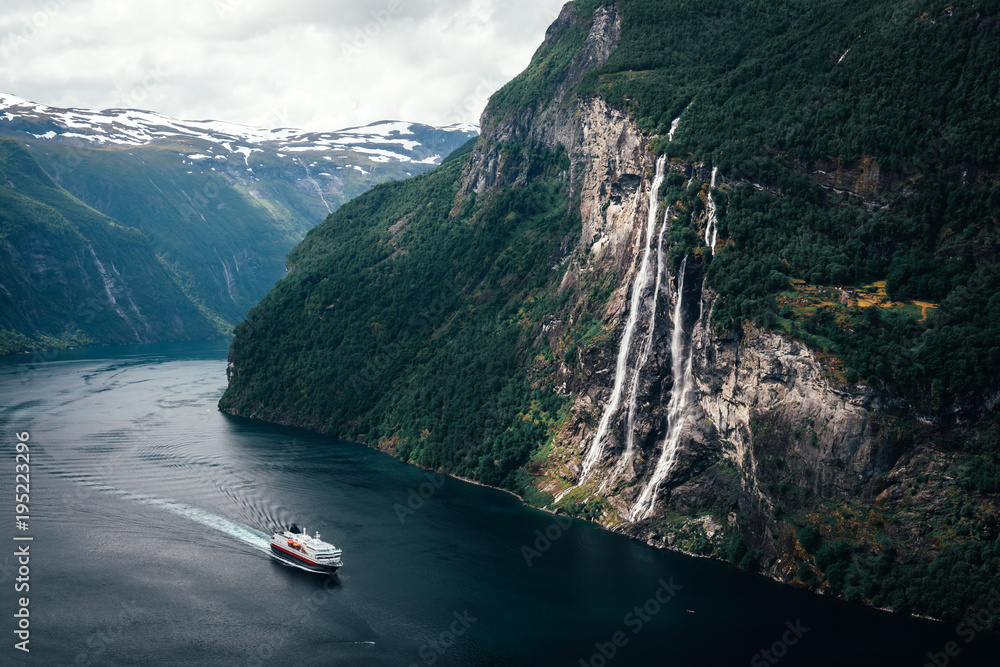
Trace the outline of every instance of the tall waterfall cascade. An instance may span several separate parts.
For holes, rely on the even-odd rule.
[[[629,357],[643,299],[649,280],[652,250],[652,242],[658,217],[659,190],[665,176],[666,156],[661,156],[656,162],[656,173],[650,188],[644,254],[633,285],[627,323],[620,343],[616,366],[615,377],[611,396],[606,406],[594,438],[584,459],[582,470],[577,486],[585,480],[602,457],[605,438],[610,424],[620,405],[623,391],[629,370]]]
[[[638,387],[642,372],[648,360],[654,344],[657,309],[664,270],[663,237],[669,223],[670,211],[669,206],[665,212],[658,237],[656,260],[656,279],[649,317],[646,342],[641,351],[633,378],[629,394],[628,413],[626,424],[626,448],[618,467],[623,468],[632,455],[634,448]]]
[[[636,521],[647,518],[654,509],[660,484],[672,470],[675,463],[683,426],[687,398],[693,384],[692,363],[693,353],[692,346],[685,343],[683,320],[684,316],[684,289],[687,259],[685,255],[677,275],[676,300],[673,316],[671,342],[672,375],[673,385],[668,410],[668,418],[666,438],[654,471],[631,511],[631,520]]]
[[[667,137],[668,141],[672,141],[675,133],[681,121],[681,116],[673,120],[669,131]]]

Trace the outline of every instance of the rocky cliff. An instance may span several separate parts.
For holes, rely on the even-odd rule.
[[[532,497],[542,505],[592,517],[609,527],[658,545],[739,560],[785,581],[812,580],[818,569],[796,538],[796,528],[815,526],[830,539],[858,540],[874,554],[881,545],[861,536],[866,531],[882,531],[931,546],[916,536],[927,531],[906,509],[941,502],[941,496],[903,493],[904,480],[917,471],[955,474],[958,456],[931,452],[935,424],[900,398],[844,378],[839,360],[789,336],[750,325],[723,331],[711,321],[717,297],[704,276],[715,249],[703,246],[677,266],[669,261],[663,245],[675,216],[667,202],[659,202],[653,140],[668,141],[685,121],[683,115],[674,122],[669,137],[649,135],[625,109],[610,106],[602,96],[570,94],[589,71],[606,63],[621,35],[621,21],[615,5],[596,9],[584,44],[564,75],[550,84],[544,100],[501,117],[488,108],[482,119],[484,135],[464,172],[463,191],[489,196],[492,189],[516,186],[524,173],[504,181],[503,145],[565,147],[572,165],[568,176],[582,221],[580,233],[559,259],[566,267],[557,290],[566,297],[565,305],[536,326],[529,335],[534,347],[564,352],[580,317],[589,312],[599,315],[604,333],[578,348],[579,364],[560,362],[536,365],[537,378],[568,398],[568,407],[541,459],[535,458]],[[882,208],[886,190],[900,191],[905,178],[880,173],[878,164],[868,156],[856,166],[820,163],[808,173],[822,188],[848,190],[864,207],[866,197]],[[714,173],[704,164],[673,158],[660,171],[681,177],[685,186],[712,181],[699,196],[706,205],[715,186],[728,192],[747,182]],[[714,206],[705,206],[694,218],[699,237],[716,222]],[[816,512],[832,511],[850,527],[826,528]],[[570,6],[551,29],[547,43],[574,18]],[[592,286],[611,291],[604,305],[594,301]]]
[[[994,464],[982,456],[996,442],[995,381],[971,368],[963,382],[948,337],[966,331],[973,347],[992,360],[987,321],[967,315],[979,308],[991,314],[994,273],[978,240],[987,227],[967,226],[961,246],[948,228],[939,258],[971,256],[967,265],[929,258],[919,243],[937,233],[945,210],[923,173],[882,167],[893,159],[862,152],[850,160],[787,155],[763,140],[795,138],[812,119],[787,127],[712,124],[737,93],[749,107],[760,68],[749,53],[744,22],[760,18],[742,2],[711,12],[666,13],[684,29],[707,22],[711,39],[696,46],[672,23],[664,62],[652,47],[664,22],[656,2],[570,2],[553,25],[527,71],[495,95],[481,118],[483,135],[468,155],[457,155],[428,176],[372,192],[313,232],[293,254],[294,269],[236,331],[223,410],[362,440],[413,463],[514,490],[535,505],[584,517],[652,544],[724,559],[780,579],[881,606],[951,617],[973,605],[1000,565]],[[948,201],[985,202],[987,177],[978,169]],[[822,57],[807,64],[849,90],[835,58]],[[960,301],[948,301],[945,275],[965,276]],[[699,98],[674,78],[679,71],[703,79]],[[981,565],[982,578],[952,565],[966,560]],[[956,599],[933,594],[943,584],[962,591]],[[941,302],[909,300],[938,290]],[[815,129],[823,150],[834,140]]]

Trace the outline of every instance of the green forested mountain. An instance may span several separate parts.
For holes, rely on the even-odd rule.
[[[56,346],[205,338],[220,334],[219,326],[199,311],[174,282],[167,267],[161,261],[145,235],[91,209],[56,185],[19,143],[0,138],[0,235],[4,241],[0,251],[0,352],[11,353],[41,345]]]
[[[569,164],[564,154],[510,156],[534,172],[531,185],[503,193],[488,202],[456,197],[471,143],[431,173],[375,188],[370,195],[350,202],[314,231],[288,257],[293,270],[238,327],[233,351],[238,373],[222,404],[227,409],[258,418],[306,424],[322,431],[383,444],[402,457],[513,488],[521,488],[517,472],[546,433],[546,423],[559,403],[546,391],[534,393],[518,357],[525,325],[552,310],[552,296],[536,299],[549,284],[549,264],[561,241],[579,225],[556,175]]]
[[[246,194],[253,184],[235,188],[223,174],[184,161],[175,146],[159,145],[134,148],[91,149],[57,144],[31,144],[31,150],[43,167],[67,191],[123,225],[140,231],[149,239],[173,279],[211,317],[232,327],[284,273],[284,257],[308,229],[306,212],[282,210],[272,201],[258,201]],[[313,219],[322,219],[317,210]]]
[[[622,3],[622,40],[607,64],[588,75],[578,94],[597,93],[629,108],[645,131],[664,136],[674,118],[685,112],[674,141],[664,148],[669,155],[710,162],[729,178],[746,183],[721,197],[717,205],[729,211],[719,225],[737,252],[723,253],[711,267],[708,280],[723,298],[716,306],[716,321],[728,327],[748,318],[768,327],[792,327],[814,344],[836,350],[867,381],[910,389],[913,399],[935,388],[937,395],[993,389],[1000,360],[1000,303],[992,299],[1000,287],[997,260],[1000,195],[995,174],[1000,163],[1000,56],[996,39],[997,3],[841,2],[711,2],[672,7],[663,17],[663,2]],[[869,308],[862,318],[839,314],[836,322],[800,313],[778,313],[777,297],[791,276],[817,284],[862,284],[886,278],[889,296],[942,304],[937,316],[919,326]],[[853,169],[860,181],[877,173],[869,194],[864,183],[845,193],[817,178],[817,172]],[[765,183],[772,192],[755,191],[748,183]],[[966,342],[960,349],[951,344],[957,338]],[[859,194],[871,200],[860,207]]]
[[[80,109],[57,109],[0,93],[0,133],[20,142],[7,142],[8,152],[28,152],[8,165],[14,175],[30,161],[32,173],[41,171],[48,187],[100,218],[110,219],[120,231],[140,232],[164,289],[151,302],[135,295],[135,309],[155,319],[186,321],[193,308],[203,326],[187,328],[176,322],[166,329],[125,324],[106,293],[93,291],[95,283],[67,286],[57,284],[64,276],[42,272],[30,280],[18,272],[0,272],[1,283],[27,282],[16,309],[10,311],[1,353],[53,346],[199,338],[230,331],[285,272],[285,256],[313,225],[348,199],[378,183],[425,171],[476,131],[468,125],[441,128],[389,120],[331,133],[308,133],[287,129],[259,129],[212,121],[179,121],[151,112],[117,109],[100,112]],[[45,265],[79,262],[79,251],[67,238],[43,249],[26,245],[44,231],[35,228],[35,217],[13,202],[1,212],[28,235],[6,237],[10,267],[33,253],[42,253]],[[77,304],[40,309],[29,319],[19,318],[18,309],[31,309],[32,290],[40,295],[55,293],[82,303],[104,303],[115,314],[107,321],[90,314],[80,318]],[[111,278],[132,286],[150,278],[129,273],[132,263],[111,263]],[[67,214],[69,229],[76,228],[100,257],[119,248],[107,247]]]
[[[526,71],[494,95],[482,117],[483,137],[430,174],[376,188],[329,217],[291,255],[292,270],[235,331],[224,410],[364,441],[418,464],[515,490],[531,502],[595,519],[649,542],[714,556],[793,582],[868,603],[954,619],[981,606],[990,587],[1000,587],[997,487],[1000,387],[1000,275],[998,271],[1000,3],[871,2],[581,0],[567,4]],[[650,193],[658,156],[664,157],[659,190]]]

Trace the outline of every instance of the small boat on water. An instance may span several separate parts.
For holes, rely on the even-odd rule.
[[[310,537],[304,529],[300,531],[294,523],[288,530],[277,531],[271,536],[270,544],[272,551],[280,556],[302,563],[314,568],[319,568],[330,572],[334,572],[342,567],[341,550],[330,544],[321,540],[319,532]]]

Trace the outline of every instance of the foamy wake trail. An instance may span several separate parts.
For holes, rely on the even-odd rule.
[[[241,542],[265,552],[269,552],[269,536],[264,532],[186,504],[136,493],[94,482],[77,479],[77,483],[87,487],[148,505],[161,508],[232,537]]]

